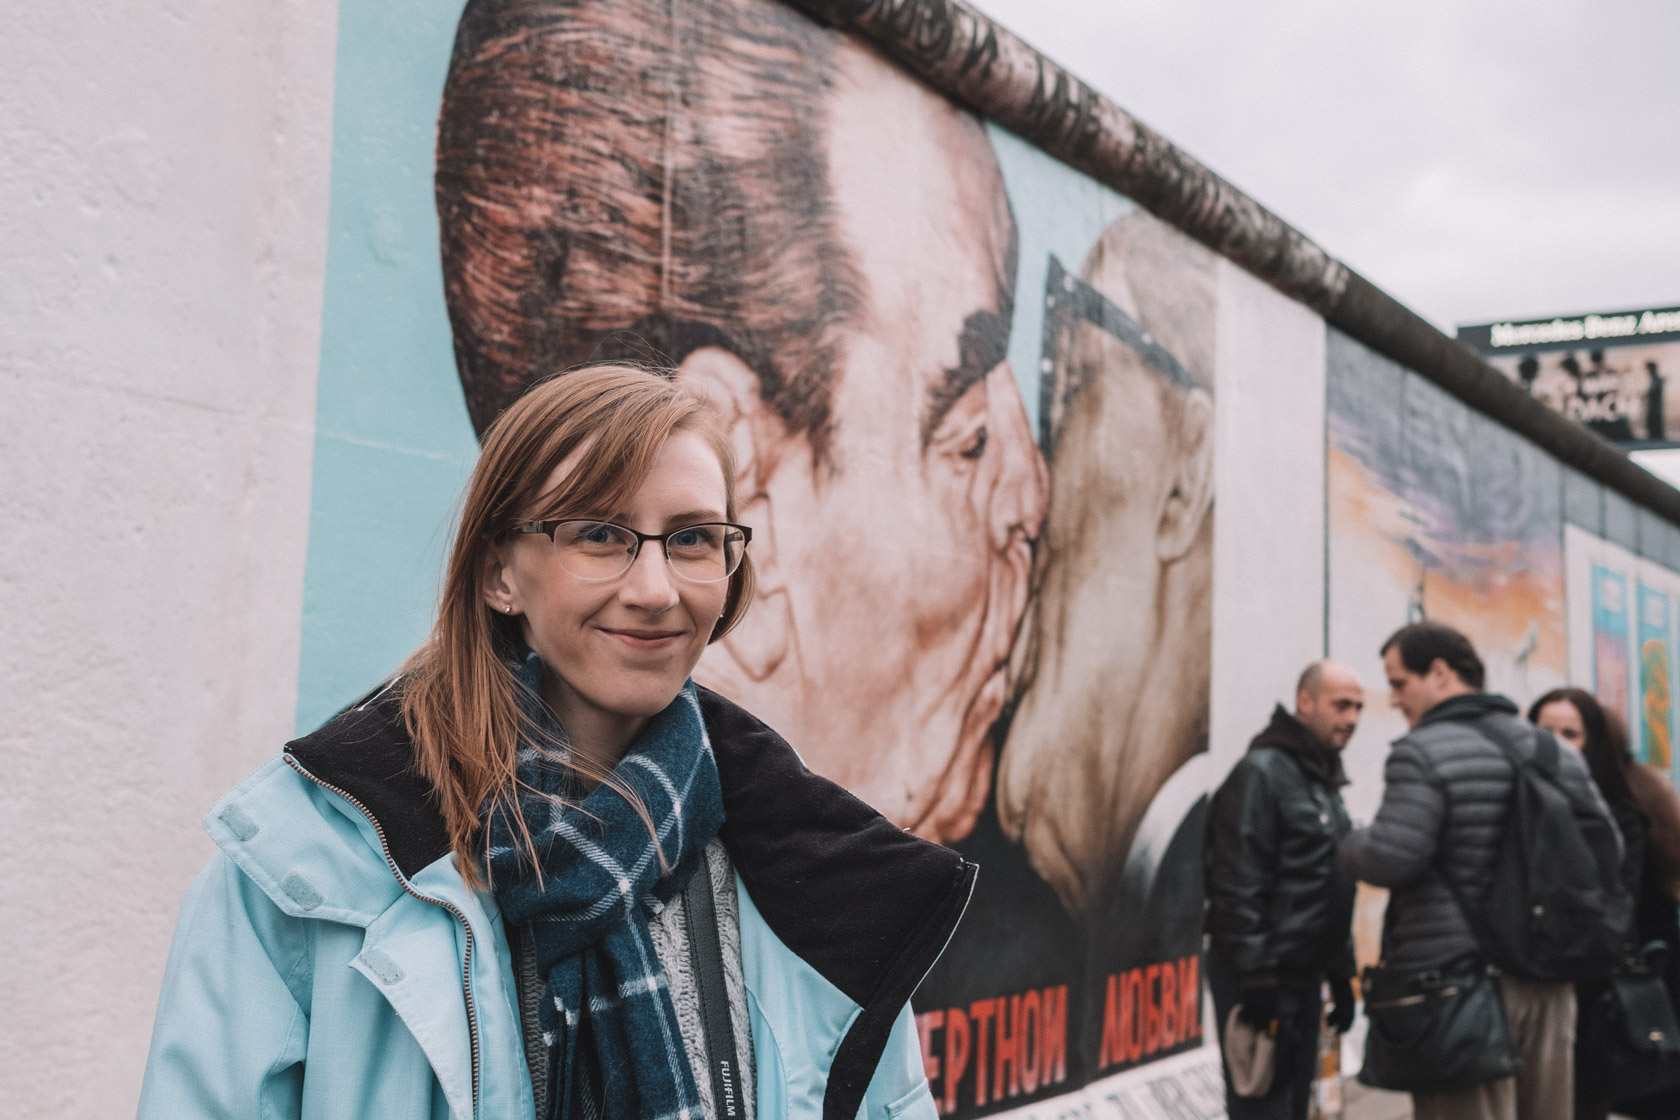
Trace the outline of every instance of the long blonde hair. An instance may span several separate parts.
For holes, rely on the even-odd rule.
[[[519,522],[610,510],[641,487],[667,437],[682,429],[704,436],[719,456],[726,482],[726,517],[736,519],[735,472],[728,442],[709,407],[666,373],[615,363],[571,371],[540,382],[506,410],[485,433],[478,461],[466,488],[432,633],[401,669],[401,708],[414,745],[415,767],[433,786],[460,872],[470,885],[479,886],[483,813],[487,802],[510,813],[517,832],[530,842],[517,801],[516,756],[522,728],[517,681],[507,662],[524,645],[519,620],[493,611],[483,598],[483,575],[496,547]],[[745,556],[729,585],[723,613],[709,640],[717,641],[741,620],[752,596],[751,559]],[[616,787],[648,819],[636,797],[590,763],[567,760],[581,776]],[[556,468],[587,441],[589,450],[555,490],[543,490]]]

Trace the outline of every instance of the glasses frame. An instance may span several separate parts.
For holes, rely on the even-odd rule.
[[[1197,388],[1197,382],[1179,359],[1119,306],[1080,277],[1068,271],[1055,254],[1050,254],[1047,266],[1042,341],[1040,395],[1040,445],[1047,459],[1053,458],[1056,434],[1052,430],[1052,414],[1064,414],[1085,384],[1071,378],[1061,388],[1061,400],[1057,402],[1054,372],[1063,335],[1073,322],[1085,322],[1132,349],[1144,363],[1178,389],[1186,392]]]
[[[636,543],[623,570],[613,576],[597,577],[582,576],[566,569],[573,578],[589,582],[605,582],[621,578],[635,565],[646,542],[658,542],[671,574],[688,582],[700,584],[713,584],[729,580],[738,573],[752,538],[752,529],[748,526],[727,522],[698,522],[676,528],[662,534],[646,534],[624,525],[599,518],[560,518],[518,524],[510,530],[510,535],[545,535],[553,542],[558,525],[570,523],[583,523],[605,525],[632,535],[636,538]],[[742,533],[741,560],[726,576],[713,580],[700,580],[683,573],[673,564],[669,553],[668,538],[694,529],[710,526],[719,526]]]

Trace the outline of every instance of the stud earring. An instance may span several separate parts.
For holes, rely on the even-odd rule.
[[[512,609],[511,604],[503,604],[503,608],[505,613],[511,613]]]

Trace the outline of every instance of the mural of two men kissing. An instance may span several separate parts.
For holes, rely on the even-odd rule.
[[[1135,208],[1085,235],[1077,274],[1046,253],[1022,256],[1023,228],[1060,220],[1010,192],[987,126],[857,43],[773,0],[471,0],[460,20],[441,110],[435,180],[447,301],[465,400],[479,431],[535,379],[591,360],[627,358],[670,365],[725,416],[740,470],[741,515],[752,527],[759,596],[744,625],[708,652],[697,675],[777,727],[815,770],[854,790],[902,827],[965,852],[983,867],[969,916],[915,999],[931,1083],[943,1113],[965,1117],[1008,1109],[1200,1043],[1201,786],[1187,760],[1206,749],[1210,652],[1215,285],[1213,255]],[[1037,369],[1012,367],[1030,322]]]

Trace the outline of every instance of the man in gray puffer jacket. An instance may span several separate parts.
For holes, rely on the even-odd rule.
[[[1504,725],[1507,736],[1532,752],[1533,734],[1509,699],[1483,691],[1485,668],[1468,639],[1450,626],[1427,621],[1401,628],[1382,646],[1382,654],[1393,706],[1400,709],[1412,731],[1395,742],[1386,764],[1384,796],[1372,826],[1353,831],[1340,846],[1343,865],[1359,879],[1390,890],[1383,936],[1383,956],[1389,966],[1428,968],[1478,951],[1478,942],[1446,881],[1473,905],[1485,895],[1514,789],[1515,770],[1505,754],[1477,725],[1485,720]],[[1414,1115],[1419,1120],[1569,1120],[1573,1098],[1573,1043],[1576,1015],[1574,986],[1501,976],[1501,992],[1522,1065],[1520,1074],[1461,1092],[1413,1094]],[[1608,812],[1578,754],[1562,751],[1560,777],[1570,790]]]

